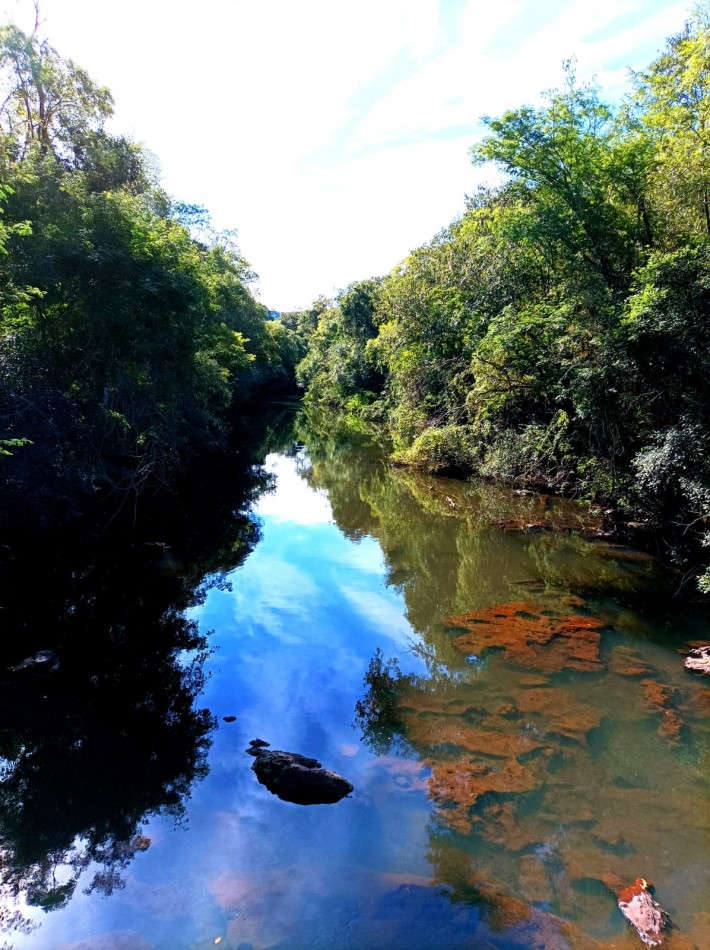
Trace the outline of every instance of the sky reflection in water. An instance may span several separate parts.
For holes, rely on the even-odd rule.
[[[564,910],[603,937],[625,933],[609,895],[570,887],[557,858],[558,837],[566,833],[561,819],[557,835],[517,856],[447,822],[447,810],[432,818],[431,771],[425,754],[374,756],[353,726],[355,704],[364,696],[363,677],[376,650],[399,658],[403,676],[412,683],[411,734],[426,734],[426,717],[445,713],[466,736],[478,703],[505,696],[511,674],[499,658],[469,664],[437,624],[446,616],[485,604],[523,599],[516,585],[544,568],[557,577],[561,561],[568,560],[572,576],[589,574],[589,555],[573,540],[512,538],[492,532],[461,531],[434,509],[425,486],[359,467],[359,477],[337,501],[341,516],[360,510],[366,494],[370,512],[378,511],[378,540],[366,535],[348,538],[335,523],[328,493],[312,485],[328,480],[323,458],[310,469],[303,453],[269,456],[267,466],[277,477],[275,490],[261,496],[253,512],[262,524],[263,540],[231,577],[231,590],[215,588],[192,614],[216,650],[206,664],[210,676],[201,702],[221,719],[209,757],[209,775],[194,787],[182,828],[156,818],[145,828],[152,845],[129,865],[126,888],[103,902],[76,892],[67,911],[45,916],[35,936],[13,938],[17,947],[63,947],[67,950],[176,950],[214,946],[241,948],[509,947],[586,945],[543,910]],[[302,807],[278,800],[256,781],[245,748],[255,736],[287,750],[313,756],[351,781],[356,792],[335,806]],[[621,775],[648,790],[650,770],[645,751],[628,750],[619,733],[598,731],[570,768],[587,794],[590,777],[607,771],[610,783]],[[659,761],[667,774],[678,766],[681,796],[703,795],[698,762],[707,751],[707,730],[683,750],[685,773],[678,752],[658,746]],[[593,675],[579,695],[630,729],[650,730],[627,713],[631,684],[621,681],[614,698]],[[708,828],[701,828],[687,868],[678,868],[672,894],[702,893],[710,862],[701,855]],[[630,637],[648,628],[623,602],[606,598],[608,614]],[[428,654],[437,658],[440,681],[430,689],[426,665],[410,648],[420,640],[406,617],[414,610],[417,630],[428,635]],[[650,637],[649,655],[673,677],[676,659]],[[537,910],[514,895],[517,887],[527,889]],[[482,861],[495,869],[487,878],[475,875]],[[409,529],[407,503],[422,522]],[[495,888],[509,877],[506,899]],[[432,756],[431,764],[450,755],[445,748]],[[489,677],[479,700],[478,675]],[[572,675],[553,680],[570,689]],[[466,720],[449,715],[458,705]],[[421,564],[433,557],[425,577]],[[517,815],[523,824],[527,805]]]

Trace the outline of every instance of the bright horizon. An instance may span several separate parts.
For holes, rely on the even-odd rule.
[[[159,160],[164,188],[177,200],[206,206],[219,229],[236,228],[240,249],[260,278],[255,288],[262,303],[279,312],[306,307],[319,295],[329,296],[352,281],[384,274],[463,211],[465,194],[474,192],[482,174],[470,165],[468,150],[483,132],[479,117],[539,100],[540,91],[560,84],[562,60],[575,56],[580,80],[596,77],[606,99],[619,99],[629,88],[629,69],[643,69],[662,50],[667,36],[679,32],[693,7],[690,0],[500,0],[494,5],[474,0],[202,0],[198,7],[151,0],[43,0],[42,32],[63,57],[71,58],[112,91],[116,105],[112,129],[143,143]],[[35,18],[31,0],[0,2],[1,17],[30,32]]]

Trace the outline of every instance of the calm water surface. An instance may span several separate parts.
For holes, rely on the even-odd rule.
[[[641,947],[618,911],[610,880],[646,877],[692,947],[710,947],[710,814],[708,794],[708,685],[684,672],[679,647],[710,637],[706,614],[680,607],[666,595],[676,582],[647,559],[586,539],[582,517],[573,507],[534,496],[524,498],[388,468],[376,448],[300,420],[279,451],[269,453],[253,510],[252,551],[185,613],[176,608],[171,624],[185,624],[177,664],[139,660],[147,680],[132,672],[103,706],[107,722],[120,718],[125,772],[135,760],[122,832],[95,811],[97,800],[121,801],[120,782],[93,758],[70,791],[62,791],[70,750],[92,744],[85,734],[63,742],[63,758],[48,763],[40,780],[59,791],[42,799],[38,813],[71,811],[83,787],[92,817],[76,822],[73,842],[35,834],[29,860],[17,842],[5,858],[5,939],[11,947],[118,950],[201,948],[486,948]],[[281,801],[258,784],[244,749],[257,736],[275,747],[314,756],[353,782],[355,793],[336,805],[304,807]],[[3,833],[21,842],[21,806],[4,793]],[[208,636],[203,683],[198,665],[185,680],[186,665],[199,651],[199,635]],[[5,733],[3,787],[11,783],[17,755]],[[131,690],[151,693],[119,718],[111,715]],[[167,676],[180,704],[145,684]],[[148,567],[158,578],[181,573],[168,559]],[[161,792],[142,793],[141,776],[149,780],[154,763]],[[172,747],[177,761],[162,770]],[[140,604],[129,623],[141,624]]]

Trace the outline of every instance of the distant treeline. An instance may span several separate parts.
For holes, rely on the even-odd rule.
[[[112,497],[111,505],[167,483],[189,456],[224,440],[231,409],[265,386],[288,386],[304,350],[293,332],[281,326],[249,292],[252,273],[228,234],[215,234],[203,209],[174,202],[160,187],[154,158],[137,144],[104,129],[113,107],[111,94],[37,36],[8,25],[0,30],[0,498],[0,513],[56,522],[81,509],[87,498]]]
[[[704,2],[648,69],[633,76],[633,94],[617,109],[605,104],[596,86],[578,84],[572,63],[566,65],[563,88],[546,93],[543,105],[522,107],[485,120],[487,135],[470,152],[474,164],[503,171],[503,183],[469,196],[464,214],[384,278],[354,283],[332,301],[318,300],[309,311],[282,315],[282,322],[308,343],[308,352],[296,370],[308,400],[334,404],[390,430],[397,460],[434,472],[490,476],[572,493],[608,505],[617,521],[640,519],[656,532],[663,554],[693,576],[704,572],[702,553],[710,507],[710,4]],[[700,580],[710,590],[710,576]]]

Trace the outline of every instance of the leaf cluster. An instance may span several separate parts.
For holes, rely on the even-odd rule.
[[[469,197],[464,215],[410,255],[378,285],[364,347],[362,330],[349,324],[338,301],[323,312],[298,373],[309,398],[346,406],[356,390],[368,390],[369,411],[387,419],[398,459],[432,471],[446,470],[509,478],[578,493],[644,519],[660,532],[663,551],[683,564],[691,563],[703,538],[710,479],[704,461],[710,433],[707,348],[710,296],[710,7],[705,1],[647,70],[633,76],[633,94],[616,110],[603,100],[598,86],[578,84],[572,62],[565,63],[562,87],[547,92],[540,106],[524,106],[484,120],[487,132],[470,153],[475,165],[494,165],[504,180]],[[354,369],[364,360],[382,375],[376,390]]]
[[[201,447],[217,444],[226,434],[230,409],[268,385],[291,386],[299,353],[296,334],[285,326],[271,326],[266,308],[255,300],[247,285],[254,276],[235,243],[234,233],[215,233],[204,210],[172,201],[159,186],[152,156],[127,139],[108,135],[103,125],[113,109],[110,93],[38,36],[8,25],[0,30],[0,249],[0,447],[24,446],[2,465],[5,500],[33,498],[39,514],[55,507],[60,517],[86,493],[114,491],[121,500],[169,483],[176,468]]]

